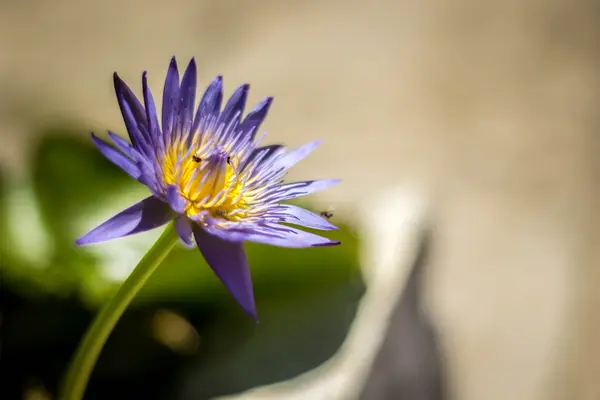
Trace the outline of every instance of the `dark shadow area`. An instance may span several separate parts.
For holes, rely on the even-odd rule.
[[[314,368],[329,358],[339,347],[344,339],[363,291],[362,282],[352,279],[355,283],[332,290],[318,290],[312,293],[293,293],[285,298],[261,299],[262,322],[255,324],[240,311],[232,308],[228,312],[198,303],[163,303],[137,307],[127,312],[107,342],[90,382],[85,399],[208,399],[218,395],[231,394],[254,387],[290,378]],[[93,317],[76,300],[45,297],[33,299],[26,298],[1,285],[2,299],[0,314],[2,325],[2,343],[0,365],[0,398],[4,400],[22,399],[25,391],[38,390],[52,395],[56,393],[57,385],[78,342]],[[195,354],[180,354],[158,342],[152,335],[152,322],[157,310],[168,310],[185,317],[200,337],[200,344]]]
[[[423,234],[418,254],[404,291],[393,313],[386,336],[372,367],[369,377],[360,397],[361,400],[444,400],[448,399],[444,383],[444,370],[443,359],[435,332],[422,306],[422,286],[432,244],[432,230],[426,230]]]

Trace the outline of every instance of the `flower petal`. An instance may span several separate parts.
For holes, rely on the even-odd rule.
[[[175,124],[178,113],[177,109],[179,104],[179,73],[175,57],[172,57],[166,77],[163,90],[162,111],[162,132],[165,140],[165,144],[170,143],[171,137]]]
[[[191,131],[194,133],[198,131],[203,132],[208,128],[208,124],[212,119],[217,117],[220,111],[222,100],[222,76],[217,76],[205,91],[199,105],[196,113]]]
[[[154,175],[154,166],[151,161],[150,161],[136,149],[130,145],[127,141],[118,135],[108,130],[108,134],[116,148],[126,155],[126,156],[135,161],[142,172],[149,171]]]
[[[189,135],[192,124],[197,82],[197,72],[195,60],[193,57],[187,67],[184,73],[179,92],[180,103],[179,108],[178,134],[185,136]]]
[[[158,198],[151,196],[139,202],[114,216],[85,235],[75,242],[79,245],[84,245],[106,241],[125,236],[150,230],[158,227],[170,221],[174,216],[169,206]]]
[[[188,200],[183,197],[180,192],[178,187],[175,185],[171,185],[167,187],[166,192],[167,200],[172,209],[178,214],[182,214],[185,210],[186,205],[188,204]]]
[[[130,159],[107,143],[97,137],[92,133],[92,139],[102,154],[108,159],[116,165],[135,179],[139,179],[142,174],[141,171],[135,163]]]
[[[145,111],[139,100],[124,81],[122,81],[116,72],[113,75],[113,82],[118,103],[131,141],[134,147],[147,153],[151,149],[149,146],[149,139],[146,120],[147,120]]]
[[[268,97],[263,100],[250,112],[249,112],[240,125],[239,129],[242,134],[250,134],[253,140],[254,139],[259,128],[262,123],[266,117],[272,103],[274,97]]]
[[[228,226],[224,226],[213,223],[208,219],[208,226],[203,227],[211,234],[220,237],[222,240],[236,242],[248,241],[281,247],[298,248],[302,248],[322,246],[331,246],[340,244],[340,241],[334,241],[324,237],[287,226],[272,224],[245,224],[233,223]]]
[[[249,84],[244,84],[237,88],[229,99],[219,117],[217,127],[224,123],[225,127],[235,120],[239,125],[240,118],[243,113],[248,93],[249,88]]]
[[[217,276],[227,288],[234,298],[240,305],[245,312],[255,319],[257,319],[257,315],[250,273],[244,249],[242,242],[235,242],[225,241],[217,237],[210,234],[197,224],[193,224],[193,229],[196,242],[205,259]]]
[[[130,143],[114,132],[108,131],[108,134],[116,148],[123,153],[128,157],[133,160],[137,161],[143,157],[134,147],[132,147]]]
[[[242,171],[251,166],[251,165],[258,164],[253,167],[257,167],[271,160],[275,157],[279,156],[284,150],[284,146],[275,144],[274,145],[270,145],[256,148],[251,152],[244,164]]]
[[[147,74],[144,70],[142,77],[142,81],[143,95],[146,113],[146,117],[148,125],[148,128],[152,142],[155,146],[161,143],[160,133],[160,129],[157,112],[154,100],[151,92],[148,85],[147,80]]]
[[[320,139],[313,141],[308,143],[281,156],[274,164],[273,169],[289,169],[307,156],[321,143]]]
[[[329,180],[324,180],[302,181],[289,183],[278,186],[269,191],[266,191],[262,196],[258,198],[259,201],[273,203],[288,200],[324,190],[340,182],[340,179],[331,179]]]
[[[141,175],[138,179],[138,181],[149,187],[149,188],[156,196],[159,192],[159,187],[161,187],[157,182],[155,170],[155,164],[148,160],[145,156],[141,154],[124,139],[114,133],[109,131],[108,134],[117,148],[136,163],[137,168],[141,171]]]
[[[329,180],[318,180],[298,182],[287,184],[282,185],[281,188],[289,187],[288,192],[285,199],[289,199],[298,197],[310,194],[327,189],[340,182],[340,179],[331,179]]]
[[[312,212],[298,206],[287,204],[282,204],[278,206],[277,214],[281,214],[282,222],[288,223],[309,228],[323,230],[338,230],[338,228],[326,219]]]
[[[181,239],[187,247],[193,247],[194,245],[193,234],[191,222],[187,217],[181,216],[175,220],[175,227],[176,231]]]

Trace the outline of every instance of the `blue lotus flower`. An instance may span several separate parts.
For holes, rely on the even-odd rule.
[[[195,60],[191,60],[180,82],[176,59],[172,58],[164,85],[161,124],[147,81],[146,72],[142,74],[143,106],[128,86],[114,73],[114,87],[131,143],[109,131],[114,147],[92,134],[92,138],[103,155],[131,176],[148,187],[153,194],[116,215],[77,240],[77,244],[82,245],[105,241],[153,229],[175,220],[175,228],[182,241],[190,247],[195,243],[212,269],[245,311],[256,319],[256,310],[251,279],[243,243],[249,241],[278,246],[298,248],[335,245],[339,242],[297,229],[288,224],[323,230],[338,229],[327,220],[303,208],[281,202],[328,188],[339,180],[319,180],[283,183],[287,170],[305,157],[318,146],[319,141],[314,141],[288,152],[282,145],[259,146],[263,136],[256,136],[272,102],[271,96],[263,100],[242,119],[249,87],[247,83],[237,88],[222,109],[222,77],[218,77],[207,87],[196,109],[195,104],[197,74]]]

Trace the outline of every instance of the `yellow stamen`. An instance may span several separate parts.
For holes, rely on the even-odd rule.
[[[233,156],[223,155],[219,157],[213,156],[209,153],[203,154],[190,152],[183,143],[173,143],[164,155],[162,164],[163,180],[166,185],[177,185],[182,196],[189,200],[185,213],[190,217],[208,211],[211,216],[233,220],[242,220],[246,215],[249,202],[243,193],[244,185],[243,175],[237,175],[237,159]]]

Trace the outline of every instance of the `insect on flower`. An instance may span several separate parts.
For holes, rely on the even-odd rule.
[[[334,216],[333,210],[334,209],[330,208],[322,211],[318,214],[322,217],[329,220],[330,219]]]
[[[292,227],[287,224],[322,230],[338,229],[324,218],[305,209],[281,202],[329,188],[339,180],[319,180],[283,183],[288,169],[304,158],[318,146],[317,140],[290,151],[279,145],[259,146],[264,135],[256,136],[272,102],[272,97],[265,98],[243,118],[249,84],[238,87],[222,108],[222,77],[215,78],[205,91],[196,108],[195,103],[197,73],[194,58],[190,61],[180,82],[177,64],[174,56],[169,66],[164,86],[160,124],[157,110],[147,82],[146,71],[142,75],[143,105],[128,86],[114,73],[114,84],[117,98],[131,143],[109,131],[114,147],[92,134],[92,139],[103,154],[132,177],[148,187],[152,195],[116,215],[79,239],[76,243],[83,245],[110,240],[156,228],[174,219],[176,230],[182,241],[190,247],[195,243],[212,269],[247,313],[256,318],[256,310],[250,274],[242,243],[249,241],[277,246],[298,248],[337,245],[338,242]]]

